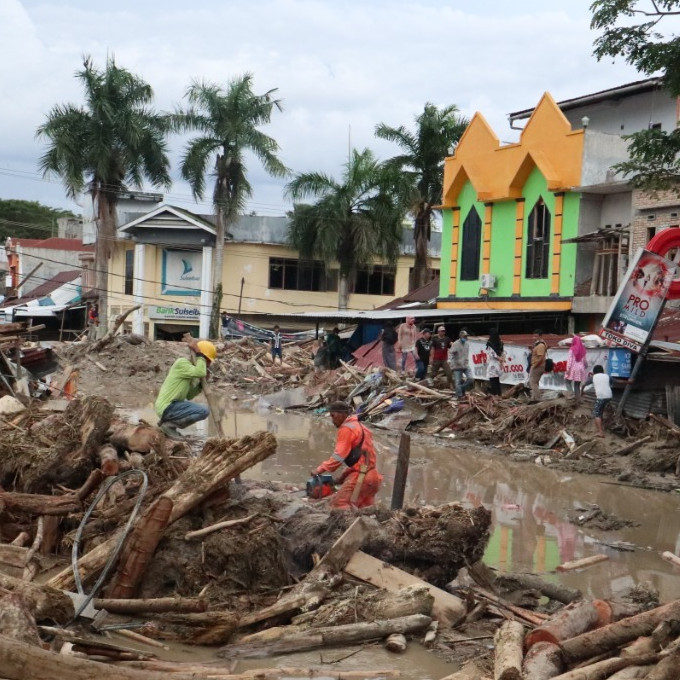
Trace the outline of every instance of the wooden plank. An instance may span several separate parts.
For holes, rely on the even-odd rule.
[[[456,625],[466,614],[466,607],[463,601],[457,597],[428,583],[421,579],[358,550],[350,559],[344,570],[348,574],[390,592],[396,592],[405,587],[415,585],[425,586],[434,598],[433,615],[441,624]]]
[[[11,567],[24,569],[26,557],[29,550],[28,548],[6,544],[2,544],[0,547],[0,565],[5,565]]]
[[[361,546],[370,533],[370,528],[368,523],[365,518],[359,517],[350,526],[336,541],[326,553],[308,576],[307,579],[328,572],[332,573],[342,571],[353,556]]]

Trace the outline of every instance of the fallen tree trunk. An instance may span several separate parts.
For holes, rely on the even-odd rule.
[[[0,573],[0,587],[15,593],[31,603],[34,608],[34,615],[37,621],[41,621],[50,619],[61,625],[65,624],[73,618],[75,611],[71,599],[61,591],[45,585],[41,585],[8,576]]]
[[[611,621],[611,610],[605,602],[583,601],[563,608],[544,623],[528,633],[526,637],[525,644],[527,650],[539,642],[549,642],[556,645],[562,641],[574,637],[591,629],[605,625]]]
[[[135,594],[138,584],[151,560],[162,535],[168,524],[173,505],[172,501],[166,497],[161,496],[152,505],[136,525],[127,539],[122,551],[116,571],[107,588],[106,596],[113,599],[122,599],[131,597]]]
[[[230,612],[210,611],[211,612],[181,614],[181,613],[164,614],[156,618],[143,629],[143,633],[151,638],[165,640],[175,640],[194,645],[215,645],[227,643],[236,629],[238,622],[238,615]]]
[[[308,650],[324,647],[348,645],[375,639],[385,638],[394,633],[413,633],[427,628],[432,620],[429,616],[414,615],[396,619],[308,629],[303,631],[298,630],[290,631],[285,628],[278,630],[270,629],[264,639],[258,634],[251,636],[244,641],[224,647],[217,652],[217,656],[229,658],[256,658]],[[277,639],[270,639],[276,633],[280,633]]]
[[[6,636],[18,641],[34,646],[40,645],[40,640],[33,612],[33,603],[14,592],[5,592],[0,598],[0,635]]]
[[[261,432],[239,439],[210,440],[205,444],[201,456],[195,459],[173,485],[161,496],[171,499],[173,505],[168,524],[172,523],[189,512],[215,491],[242,472],[272,455],[276,449],[276,439],[271,433]],[[85,581],[102,569],[118,539],[119,533],[117,533],[82,557],[78,562],[82,580]],[[49,585],[71,591],[75,585],[70,566],[49,580]]]
[[[75,494],[71,494],[64,496],[52,496],[36,494],[13,492],[0,492],[0,503],[4,505],[5,509],[20,512],[24,512],[31,515],[64,515],[82,510],[82,505],[80,500]]]
[[[661,621],[680,621],[680,599],[665,605],[621,620],[603,627],[564,641],[561,646],[567,663],[574,663],[581,660],[591,658],[614,649],[639,637],[650,635]]]
[[[207,601],[199,598],[168,597],[166,598],[142,599],[125,599],[95,598],[92,603],[96,609],[102,609],[115,614],[137,614],[173,612],[196,613],[205,612],[208,605]]]
[[[502,576],[503,588],[509,588],[511,584],[517,584],[517,589],[530,589],[539,591],[541,594],[553,600],[568,604],[582,597],[582,593],[578,590],[570,588],[560,584],[555,583],[551,583],[534,574],[515,573]]]
[[[494,680],[522,680],[522,667],[523,653],[522,648],[524,629],[521,623],[514,621],[506,621],[501,626],[494,637],[495,649]]]
[[[632,665],[642,665],[656,662],[659,658],[657,654],[649,656],[634,658],[626,658],[616,657],[596,662],[587,666],[583,666],[555,677],[551,680],[601,680],[608,677],[618,671]]]
[[[531,647],[524,659],[523,666],[524,680],[550,680],[564,671],[564,664],[562,660],[562,654],[559,646],[555,644],[547,642],[538,642]]]
[[[67,678],[71,680],[129,680],[168,680],[168,673],[142,671],[115,666],[111,667],[101,663],[68,655],[62,655],[0,635],[0,671],[7,680],[53,680],[57,678]],[[196,680],[196,676],[190,673],[173,675],[172,680]]]
[[[120,327],[131,313],[141,308],[141,305],[136,305],[116,317],[113,327],[100,339],[91,344],[87,349],[88,353],[99,352],[104,347],[111,342]]]

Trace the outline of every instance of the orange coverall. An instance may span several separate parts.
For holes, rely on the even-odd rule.
[[[319,465],[315,472],[319,474],[326,472],[333,472],[342,465],[352,449],[360,444],[363,431],[363,442],[361,446],[361,455],[358,461],[352,466],[347,468],[340,477],[342,484],[340,488],[332,497],[330,503],[331,507],[342,509],[348,509],[352,507],[360,508],[373,505],[383,478],[376,469],[376,456],[371,432],[360,424],[357,416],[349,416],[338,429],[335,451],[330,458]],[[355,502],[351,500],[356,486],[361,474],[362,466],[366,466],[366,472]]]

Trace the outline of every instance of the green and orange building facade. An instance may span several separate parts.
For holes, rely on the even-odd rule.
[[[576,244],[563,242],[578,235],[580,193],[576,190],[581,182],[585,130],[574,130],[551,96],[545,93],[522,132],[518,143],[503,145],[480,113],[474,116],[459,143],[454,156],[447,158],[444,173],[442,246],[440,288],[437,307],[443,309],[569,311],[574,293],[576,261]]]

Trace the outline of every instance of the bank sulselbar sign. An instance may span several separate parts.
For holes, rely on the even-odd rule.
[[[148,319],[171,321],[190,321],[194,323],[198,322],[200,314],[200,308],[197,306],[171,305],[152,305],[148,306]]]

